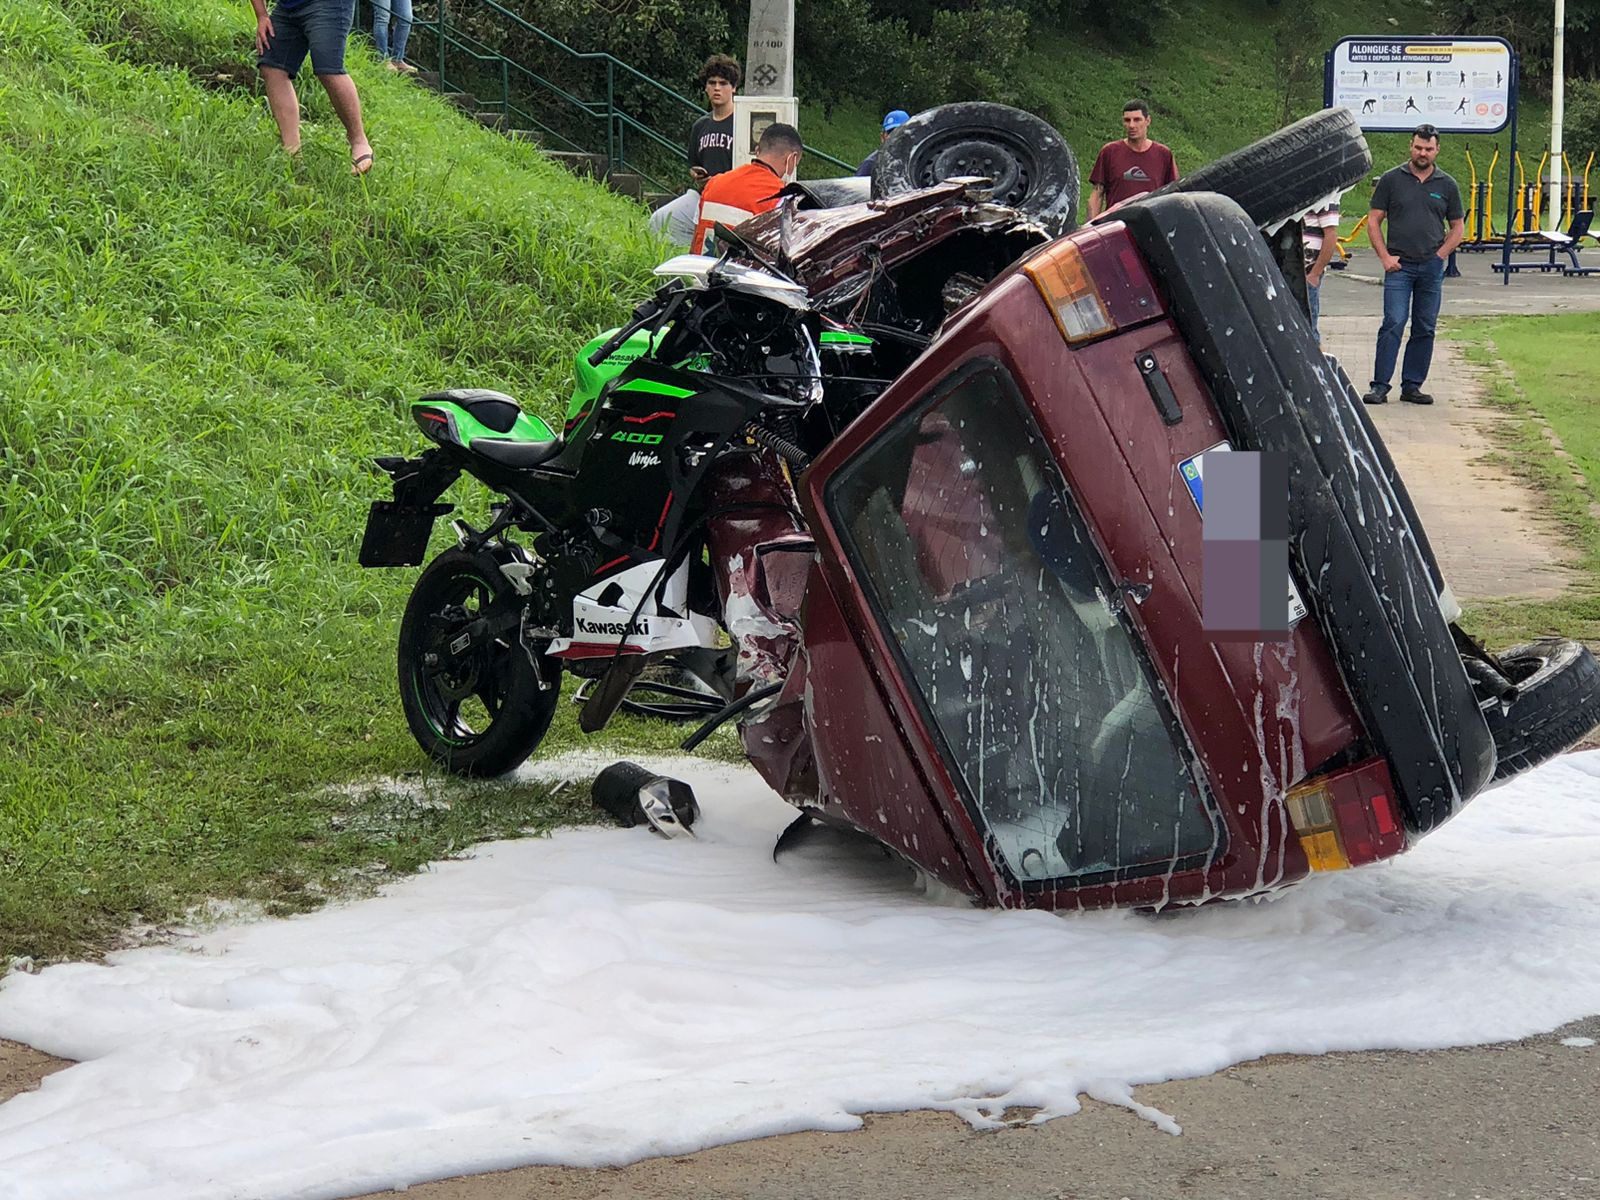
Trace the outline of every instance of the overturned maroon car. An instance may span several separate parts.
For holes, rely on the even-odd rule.
[[[1301,307],[1295,217],[1371,168],[1364,141],[1343,112],[1322,113],[1081,228],[1073,222],[1077,172],[1063,146],[1043,163],[1033,129],[975,145],[970,110],[917,117],[874,182],[801,185],[777,211],[718,235],[720,259],[686,256],[660,269],[673,282],[579,362],[625,364],[552,436],[497,393],[440,392],[417,403],[436,458],[384,460],[396,497],[375,507],[362,560],[372,566],[418,562],[442,492],[465,470],[505,496],[485,531],[457,522],[458,544],[425,571],[469,582],[418,590],[402,631],[400,689],[417,740],[446,767],[481,774],[509,769],[539,745],[565,673],[579,675],[586,731],[650,690],[703,706],[707,720],[687,746],[734,719],[748,759],[805,820],[861,830],[935,878],[988,904],[1053,908],[1162,905],[1240,896],[1397,855],[1487,788],[1563,750],[1600,722],[1600,665],[1576,642],[1552,640],[1492,653],[1468,635],[1402,482],[1345,373],[1317,347]],[[1203,462],[1226,450],[1269,451],[1287,461],[1290,629],[1282,640],[1219,640],[1202,621]],[[621,817],[675,835],[698,815],[683,788],[628,769],[606,775],[596,796]],[[639,491],[627,504],[598,502],[622,478]]]

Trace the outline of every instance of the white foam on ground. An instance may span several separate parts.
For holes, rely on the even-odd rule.
[[[1013,1104],[1070,1114],[1082,1094],[1129,1104],[1133,1084],[1203,1074],[1264,1053],[1451,1046],[1528,1036],[1600,1010],[1600,753],[1569,757],[1476,800],[1459,818],[1394,863],[1310,880],[1266,903],[1228,904],[1164,915],[993,912],[933,903],[878,857],[833,842],[772,860],[773,839],[793,814],[747,770],[678,762],[704,807],[701,838],[668,842],[640,830],[592,829],[489,845],[366,900],[300,917],[214,929],[184,948],[148,948],[7,978],[0,986],[0,1034],[81,1062],[0,1107],[0,1191],[10,1200],[335,1197],[460,1173],[534,1163],[613,1164],[790,1130],[855,1128],[863,1111],[945,1107],[983,1124]],[[1136,1106],[1167,1129],[1174,1120]]]

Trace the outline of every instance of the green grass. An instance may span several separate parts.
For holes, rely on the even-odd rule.
[[[326,785],[419,771],[394,695],[393,636],[412,572],[361,572],[354,560],[367,500],[387,492],[369,458],[421,446],[403,403],[419,391],[454,382],[502,387],[555,418],[574,350],[644,293],[657,252],[638,209],[459,117],[438,99],[353,55],[378,166],[364,181],[351,177],[344,136],[319,89],[308,89],[304,162],[282,156],[264,102],[250,90],[202,87],[195,79],[248,64],[249,11],[230,0],[0,0],[0,614],[0,956],[91,953],[135,917],[167,921],[204,896],[250,896],[270,906],[297,905],[367,863],[403,871],[481,837],[574,819],[575,803],[537,788],[442,788],[450,807],[418,806],[393,789],[346,795]],[[664,743],[678,731],[630,729],[620,740]]]
[[[1467,342],[1469,358],[1487,367],[1491,381],[1490,399],[1508,418],[1496,431],[1503,445],[1503,463],[1537,489],[1580,553],[1577,582],[1559,599],[1539,602],[1475,601],[1467,615],[1468,628],[1491,644],[1504,645],[1556,633],[1600,647],[1600,424],[1595,421],[1594,397],[1600,393],[1600,357],[1593,348],[1600,339],[1600,312],[1547,316],[1515,316],[1452,320],[1447,327],[1451,337]]]

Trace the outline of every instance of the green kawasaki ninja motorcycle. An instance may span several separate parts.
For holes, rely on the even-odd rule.
[[[599,730],[647,671],[669,671],[666,712],[709,715],[779,681],[797,635],[793,614],[776,605],[763,576],[786,548],[809,559],[811,544],[794,498],[791,476],[839,427],[893,375],[872,365],[872,338],[837,326],[812,310],[805,288],[776,272],[724,259],[684,254],[656,269],[667,281],[626,326],[585,346],[577,356],[573,397],[560,434],[500,392],[445,390],[415,400],[411,415],[433,446],[418,457],[376,460],[393,479],[393,499],[373,503],[359,559],[364,567],[419,565],[436,519],[454,508],[439,498],[466,472],[499,495],[483,529],[454,519],[457,545],[433,558],[416,582],[400,626],[398,685],[408,724],[421,746],[447,769],[474,776],[508,772],[535,750],[553,718],[564,670],[584,678],[582,728]],[[836,389],[837,404],[823,404],[826,372],[855,381]]]

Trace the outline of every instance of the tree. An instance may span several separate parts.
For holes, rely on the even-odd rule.
[[[1272,57],[1279,109],[1276,120],[1279,126],[1287,125],[1301,115],[1320,106],[1324,53],[1332,41],[1332,13],[1316,6],[1285,7],[1274,0],[1269,0],[1268,7],[1277,14],[1271,21],[1272,41]]]
[[[1503,37],[1520,56],[1523,79],[1546,94],[1550,88],[1553,47],[1553,3],[1549,0],[1444,0],[1440,7],[1441,32]],[[1600,0],[1565,0],[1565,66],[1568,79],[1600,79]]]

